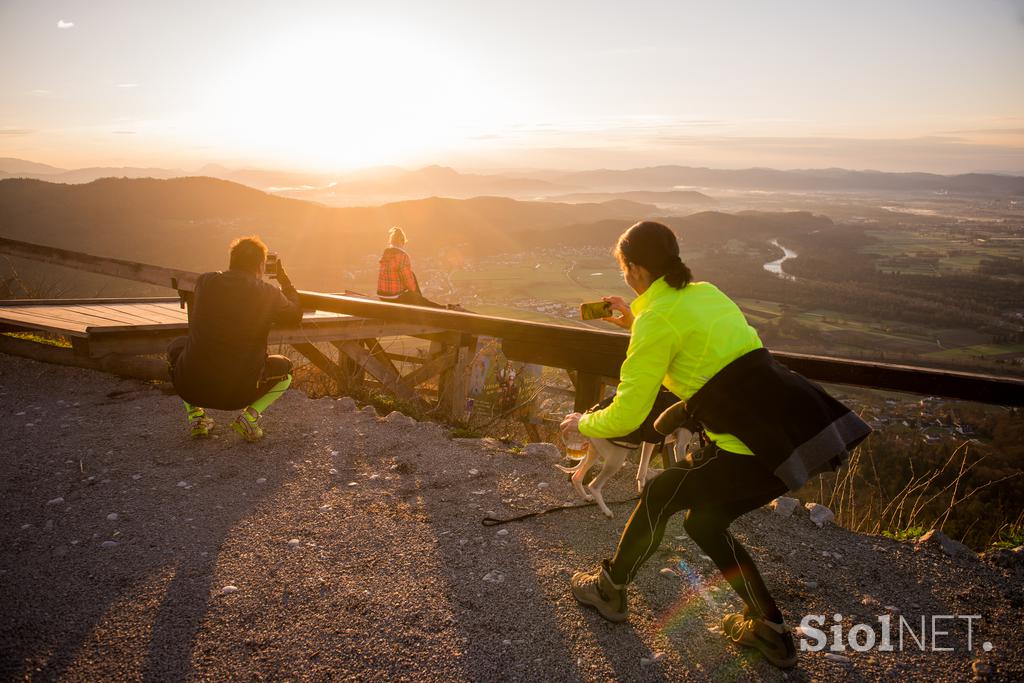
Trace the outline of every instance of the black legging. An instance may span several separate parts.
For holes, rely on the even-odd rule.
[[[731,522],[743,514],[763,505],[787,491],[784,483],[761,466],[753,456],[730,453],[711,444],[669,468],[647,484],[624,530],[610,567],[611,578],[620,585],[631,582],[642,564],[659,548],[669,516],[688,508],[683,527],[697,545],[709,556],[747,606],[747,613],[780,622],[782,617],[751,557],[743,547],[727,530]]]

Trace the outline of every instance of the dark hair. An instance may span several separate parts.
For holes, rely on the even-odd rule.
[[[250,272],[257,272],[261,264],[265,262],[268,251],[267,247],[257,235],[235,239],[230,246],[230,270],[242,270]]]
[[[613,253],[622,264],[636,264],[648,270],[654,279],[664,276],[666,283],[677,289],[681,289],[692,281],[692,272],[680,258],[678,241],[671,229],[661,223],[650,221],[642,221],[633,225],[620,236]]]

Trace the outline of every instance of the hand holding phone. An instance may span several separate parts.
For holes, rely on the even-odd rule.
[[[274,279],[278,276],[279,259],[278,255],[272,252],[267,255],[265,267],[265,276],[270,279]]]
[[[580,304],[580,316],[582,320],[589,320],[602,319],[610,316],[612,311],[611,304],[606,301],[598,301],[596,302],[588,302]]]

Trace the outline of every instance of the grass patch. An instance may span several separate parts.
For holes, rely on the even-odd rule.
[[[60,348],[72,348],[70,341],[64,337],[56,336],[46,336],[42,334],[29,332],[5,332],[4,335],[9,337]]]

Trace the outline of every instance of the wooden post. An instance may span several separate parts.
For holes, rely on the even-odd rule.
[[[583,412],[591,407],[600,400],[600,396],[602,384],[600,376],[587,373],[579,372],[576,379],[576,389],[574,405],[575,412]]]
[[[468,392],[469,366],[476,351],[477,339],[472,336],[464,336],[457,348],[454,360],[441,375],[439,382],[439,388],[440,412],[448,416],[450,420],[457,423],[461,422],[465,409]]]

